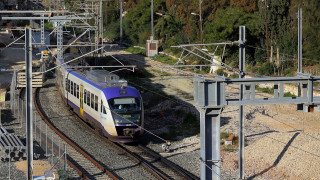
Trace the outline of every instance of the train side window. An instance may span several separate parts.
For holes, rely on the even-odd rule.
[[[73,81],[69,81],[71,82],[71,92],[69,92],[73,95],[74,94],[73,89]]]
[[[77,97],[79,100],[79,85],[77,85]]]
[[[91,108],[95,109],[94,108],[94,95],[95,94],[91,93]]]
[[[87,100],[86,102],[87,95],[87,91],[88,90],[84,89],[84,94],[83,98],[84,100],[84,104],[86,104]]]
[[[97,112],[98,110],[98,96],[95,95],[95,106],[94,108]]]
[[[76,98],[76,88],[77,84],[75,82],[74,84],[73,94]]]
[[[87,105],[90,106],[90,91],[88,91],[87,96]]]
[[[65,84],[66,82],[66,91],[69,92],[69,85],[68,81],[69,81],[67,78]]]

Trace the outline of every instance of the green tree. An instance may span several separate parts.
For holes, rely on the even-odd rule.
[[[320,1],[316,0],[310,0],[306,1],[300,0],[293,0],[291,8],[291,13],[293,14],[297,13],[298,9],[298,8],[302,8],[302,13],[303,19],[302,23],[303,29],[303,57],[306,58],[315,60],[313,61],[312,61],[305,59],[303,61],[304,64],[308,65],[312,65],[318,63],[319,63],[319,59],[320,53],[320,33],[319,35],[320,29],[320,10],[319,12],[320,5]],[[294,37],[297,39],[297,36]]]
[[[235,41],[239,39],[239,26],[243,25],[246,26],[246,36],[247,44],[255,44],[257,40],[256,38],[259,33],[254,22],[256,21],[256,17],[250,13],[246,13],[242,8],[236,7],[229,7],[223,10],[219,10],[216,12],[216,16],[214,21],[208,21],[205,23],[204,34],[207,43],[212,42],[218,42]],[[230,48],[228,47],[225,55],[230,58],[228,60],[234,61],[235,65],[238,64],[238,47],[234,46],[230,46]],[[254,50],[246,49],[246,53],[248,57],[249,62],[253,60]],[[211,51],[216,47],[212,47]]]
[[[296,26],[294,23],[293,16],[290,12],[290,1],[276,0],[266,0],[264,1],[260,1],[258,5],[260,10],[256,13],[259,20],[257,22],[258,28],[261,33],[260,39],[260,43],[259,47],[270,50],[272,45],[275,49],[279,47],[280,53],[291,54],[295,54],[297,45],[296,30]],[[256,54],[256,59],[259,59],[259,61],[267,61],[266,57],[270,57],[270,51],[267,56],[266,51],[257,50],[259,51]],[[268,34],[268,40],[267,37],[267,32]]]
[[[174,45],[186,43],[186,39],[183,35],[181,29],[183,26],[182,22],[174,17],[170,15],[163,15],[162,18],[159,18],[154,28],[155,28],[155,35],[162,43],[164,47],[164,48],[168,48],[172,45]]]

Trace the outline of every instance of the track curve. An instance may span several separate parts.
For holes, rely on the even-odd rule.
[[[101,171],[110,178],[114,180],[118,180],[119,178],[118,176],[105,168],[97,161],[87,153],[80,147],[70,139],[67,137],[60,131],[48,120],[40,106],[38,98],[39,96],[39,92],[40,88],[36,88],[35,92],[34,93],[34,104],[37,111],[45,123],[59,136],[65,141],[73,148],[84,157],[93,164]],[[72,158],[68,155],[67,160],[67,161],[70,166],[77,171],[80,176],[84,179],[92,179],[92,178],[86,169],[78,163]]]

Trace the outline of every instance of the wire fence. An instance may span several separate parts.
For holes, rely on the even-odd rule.
[[[44,122],[35,109],[33,109],[33,119],[32,123],[33,133],[33,162],[34,172],[40,173],[44,173],[50,171],[56,174],[59,174],[59,177],[63,178],[67,178],[69,173],[70,168],[68,168],[67,161],[67,146],[63,140]],[[20,98],[17,92],[14,88],[10,94],[14,96],[10,96],[10,102],[5,105],[11,110],[15,124],[14,128],[19,129],[23,132],[26,127],[26,101]],[[12,167],[11,162],[13,159],[9,157],[8,162],[9,163],[8,168],[9,175],[8,179],[13,178],[10,167]],[[42,175],[38,174],[34,173],[34,175]]]

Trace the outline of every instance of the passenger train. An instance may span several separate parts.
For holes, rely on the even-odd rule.
[[[56,71],[56,84],[65,104],[67,105],[85,121],[95,128],[97,131],[115,142],[129,143],[137,141],[138,137],[142,135],[144,122],[144,114],[142,98],[138,90],[133,87],[128,86],[126,80],[122,80],[116,75],[105,70],[90,70],[86,71],[80,70],[74,70],[63,64],[63,61],[59,60],[56,65],[61,65]]]

